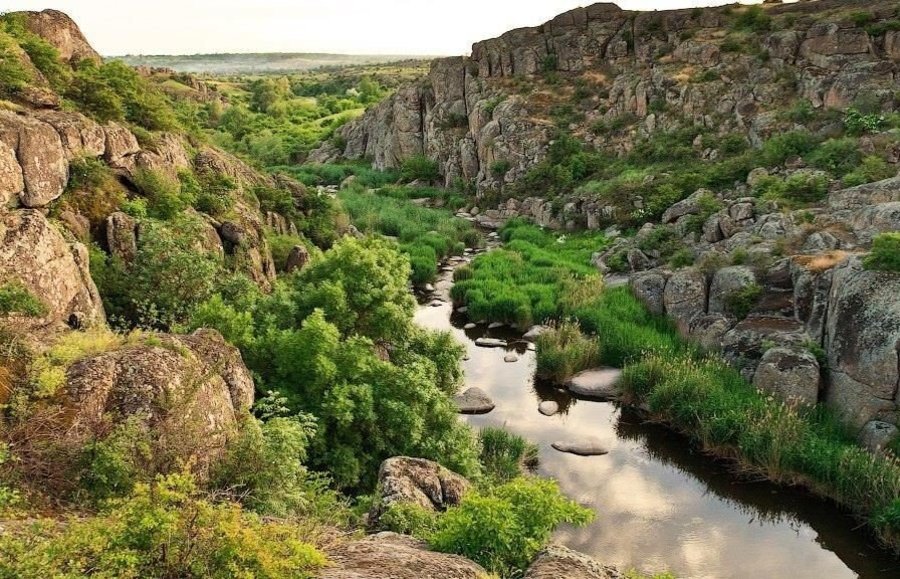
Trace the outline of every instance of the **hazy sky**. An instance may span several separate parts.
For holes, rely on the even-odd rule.
[[[560,13],[586,3],[574,0],[172,0],[8,0],[0,3],[0,11],[53,8],[67,12],[77,21],[93,46],[104,55],[139,54],[180,54],[230,52],[324,52],[366,54],[407,54],[452,55],[468,53],[473,42],[499,35],[509,29],[540,24]],[[726,4],[734,0],[619,0],[618,4],[625,9],[648,10]],[[756,3],[762,0],[743,0],[747,3]]]

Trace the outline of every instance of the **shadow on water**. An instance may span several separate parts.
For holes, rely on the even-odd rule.
[[[584,528],[561,527],[554,540],[623,569],[635,567],[647,572],[671,570],[679,577],[727,579],[786,577],[791,579],[874,578],[900,577],[900,563],[888,553],[875,547],[872,537],[859,528],[856,521],[833,504],[799,490],[735,476],[728,464],[697,452],[686,438],[659,425],[647,423],[631,410],[608,403],[576,399],[563,390],[534,380],[535,355],[517,332],[508,328],[487,329],[483,324],[468,330],[462,329],[469,321],[447,303],[421,306],[415,318],[422,326],[451,332],[466,348],[466,386],[483,388],[498,406],[487,415],[461,417],[474,427],[502,426],[539,445],[538,474],[556,479],[566,494],[596,512],[596,520]],[[578,457],[557,452],[549,446],[555,441],[587,438],[597,438],[610,453],[600,457]],[[508,348],[480,348],[474,344],[479,336],[508,340]],[[538,413],[538,405],[545,400],[557,401],[561,412],[549,418]],[[444,299],[450,283],[445,278],[437,286]],[[507,364],[504,357],[514,350],[519,361]]]

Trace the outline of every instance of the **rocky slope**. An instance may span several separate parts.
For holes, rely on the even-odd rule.
[[[395,167],[410,156],[423,154],[438,161],[447,186],[460,179],[482,192],[499,189],[518,180],[544,156],[553,133],[548,111],[569,95],[539,78],[559,73],[569,89],[578,82],[590,84],[593,94],[585,95],[587,115],[576,131],[598,146],[627,151],[641,135],[690,123],[724,133],[740,129],[756,142],[782,129],[774,112],[793,97],[809,100],[813,107],[846,107],[863,91],[893,91],[900,54],[900,31],[869,31],[847,17],[852,9],[871,11],[878,20],[896,17],[896,7],[892,2],[823,0],[767,7],[767,14],[779,24],[776,30],[759,33],[760,49],[766,54],[763,63],[754,53],[726,43],[727,31],[734,17],[732,7],[652,12],[627,12],[608,2],[566,12],[539,27],[519,29],[473,45],[471,56],[435,60],[427,80],[407,87],[340,131],[339,149],[331,142],[312,155],[313,161],[371,158],[375,167]],[[586,127],[597,120],[610,121],[633,117],[632,131],[613,137],[587,134]]]

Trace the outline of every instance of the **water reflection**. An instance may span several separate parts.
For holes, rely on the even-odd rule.
[[[534,355],[521,341],[505,349],[478,348],[473,340],[483,336],[514,340],[519,337],[511,330],[460,329],[469,320],[452,313],[449,303],[438,307],[421,307],[416,320],[423,326],[450,331],[467,347],[466,386],[483,388],[498,406],[491,414],[465,417],[473,426],[503,426],[539,444],[540,452],[539,474],[556,478],[566,493],[598,513],[594,522],[585,528],[562,528],[555,537],[559,542],[621,568],[637,567],[645,571],[673,570],[679,577],[730,578],[790,577],[794,579],[860,577],[871,578],[900,577],[900,564],[886,553],[872,547],[869,535],[854,529],[854,521],[831,504],[795,490],[735,478],[725,465],[694,451],[686,439],[662,427],[644,423],[637,414],[609,403],[577,400],[551,385],[534,382]],[[549,446],[555,441],[573,440],[579,437],[597,437],[611,453],[598,457],[580,457],[559,453]],[[538,404],[545,399],[559,403],[560,413],[549,418],[538,413]],[[516,350],[520,361],[507,364],[503,359],[509,350]],[[444,279],[437,289],[445,291],[450,284]]]

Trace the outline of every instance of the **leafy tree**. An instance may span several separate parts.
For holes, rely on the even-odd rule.
[[[316,309],[321,309],[326,319],[337,327],[344,337],[354,334],[365,336],[377,342],[398,340],[407,332],[415,303],[407,288],[407,281],[410,275],[410,265],[408,259],[396,251],[388,241],[374,238],[357,239],[349,237],[340,241],[320,260],[307,267],[296,280],[298,315],[302,320]]]

